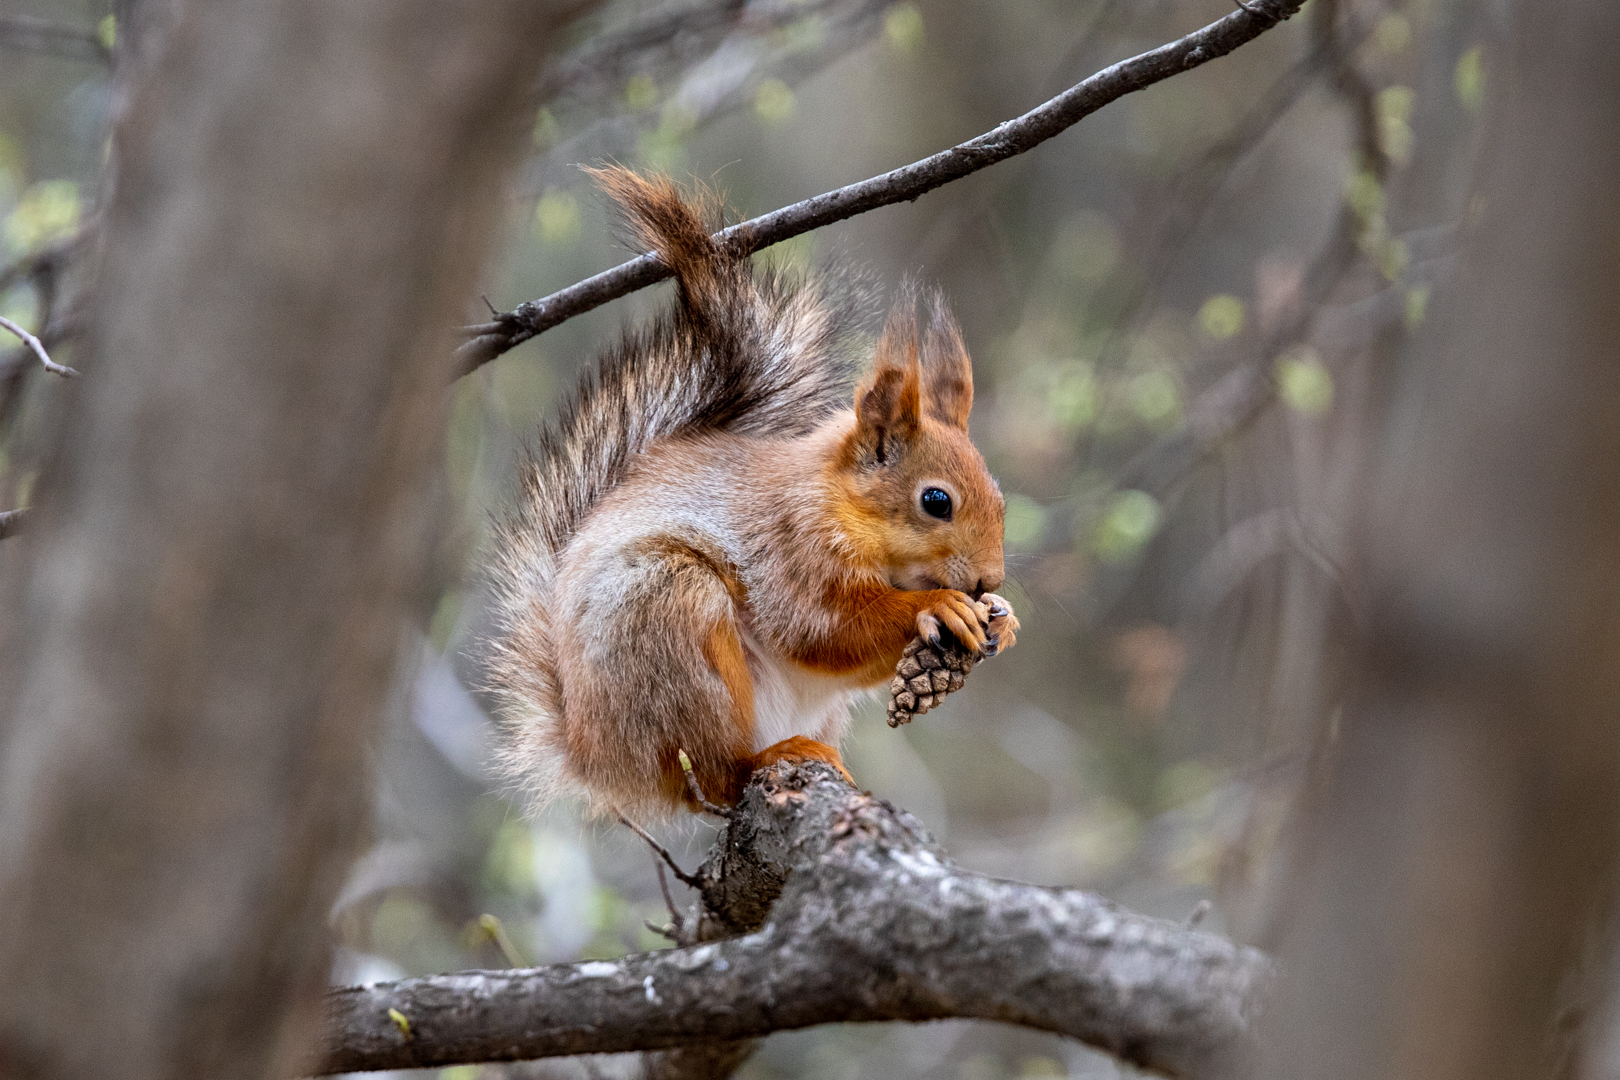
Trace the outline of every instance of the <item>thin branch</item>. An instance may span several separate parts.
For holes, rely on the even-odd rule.
[[[618,821],[635,833],[652,848],[654,852],[669,868],[682,883],[694,888],[699,886],[699,880],[681,868],[667,849],[648,833],[629,819],[620,816]],[[668,898],[666,892],[666,903]]]
[[[661,895],[664,901],[671,920],[670,926],[672,933],[668,935],[673,940],[679,940],[679,936],[684,929],[684,919],[678,907],[674,901],[668,885],[663,865],[660,863],[655,865]]]
[[[721,806],[708,801],[696,778],[694,769],[690,760],[683,748],[678,753],[678,760],[683,772],[687,787],[695,803],[707,812],[728,819],[733,816],[734,810],[729,807]]]
[[[112,55],[94,30],[79,28],[36,17],[23,15],[0,15],[0,48],[95,62],[111,66]]]
[[[486,913],[479,916],[477,923],[481,931],[489,941],[496,945],[510,967],[519,968],[528,966],[520,951],[510,937],[500,919],[492,914]]]
[[[1037,108],[978,137],[901,168],[792,205],[721,231],[714,238],[737,255],[746,255],[808,231],[890,204],[913,200],[934,189],[1034,148],[1116,99],[1231,52],[1297,12],[1302,0],[1253,0],[1258,10],[1240,9],[1180,39],[1102,70]],[[669,277],[672,272],[652,254],[646,254],[544,298],[523,304],[492,322],[467,328],[471,339],[457,350],[461,373],[468,372],[561,322]]]
[[[29,513],[28,508],[18,508],[8,511],[0,511],[0,541],[15,535],[22,531]]]
[[[646,67],[696,41],[702,49],[743,19],[745,4],[736,0],[703,0],[697,3],[658,9],[614,30],[590,35],[584,44],[549,64],[538,81],[534,95],[541,101],[551,101],[587,81],[618,86],[631,71]],[[773,30],[784,16],[774,13],[767,21]]]
[[[1306,268],[1298,300],[1284,319],[1246,360],[1221,377],[1192,405],[1181,428],[1136,452],[1114,476],[1117,487],[1140,489],[1163,498],[1215,452],[1252,426],[1276,400],[1272,363],[1288,349],[1311,336],[1329,296],[1363,259],[1359,239],[1365,225],[1358,211],[1347,201],[1341,203],[1331,233]],[[1334,88],[1345,103],[1362,166],[1382,188],[1388,180],[1390,163],[1378,145],[1376,106],[1371,88],[1355,68],[1352,52],[1364,31],[1339,27],[1338,0],[1321,0],[1313,9],[1311,28],[1315,52],[1323,56],[1334,76]]]
[[[754,100],[760,82],[772,76],[791,86],[821,70],[874,34],[889,0],[793,0],[768,6],[724,1],[656,12],[618,31],[601,34],[559,62],[540,85],[539,98],[563,109],[600,116],[585,128],[552,146],[530,164],[521,188],[536,193],[550,185],[560,164],[609,156],[657,124],[676,118],[683,137]],[[673,70],[683,73],[674,92],[646,108],[618,113],[609,102],[620,97],[625,77],[632,72],[657,79]],[[814,21],[816,42],[808,48],[793,40],[777,41],[783,28]]]
[[[89,243],[95,223],[87,221],[76,234],[22,257],[0,269],[0,294],[25,281],[33,289],[37,304],[37,315],[41,328],[36,336],[47,352],[62,341],[80,333],[82,320],[69,304],[65,306],[60,299],[62,281],[81,249]],[[37,355],[27,343],[0,356],[0,438],[15,419],[27,372],[37,369]]]
[[[0,328],[10,332],[22,340],[41,362],[47,371],[66,377],[73,377],[79,375],[75,369],[58,364],[52,361],[40,339],[9,318],[0,315]]]
[[[1341,47],[1336,39],[1316,43],[1308,54],[1277,79],[1251,106],[1224,136],[1211,145],[1170,183],[1165,201],[1167,208],[1156,223],[1150,226],[1145,240],[1133,243],[1139,268],[1112,317],[1116,326],[1104,347],[1099,367],[1111,367],[1119,360],[1128,336],[1126,330],[1142,322],[1199,225],[1203,222],[1232,172],[1266,137],[1313,85],[1325,70],[1338,66]],[[1358,41],[1370,32],[1370,24],[1355,31]]]
[[[467,972],[334,990],[329,997],[329,1047],[321,1072],[431,1067],[590,1053],[654,1050],[742,1040],[828,1022],[983,1018],[1018,1024],[1079,1038],[1126,1061],[1173,1075],[1208,1073],[1249,1046],[1252,1019],[1272,979],[1272,965],[1256,950],[1118,908],[1095,894],[1002,881],[962,871],[903,811],[852,788],[828,765],[807,763],[761,769],[702,869],[704,914],[737,927],[725,940],[603,961],[503,972]],[[414,1037],[406,1041],[389,1018],[391,1008],[408,1018]]]

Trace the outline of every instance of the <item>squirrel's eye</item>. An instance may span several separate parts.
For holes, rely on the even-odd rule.
[[[920,498],[921,508],[929,515],[940,520],[950,520],[952,513],[952,500],[949,494],[938,488],[931,487],[925,489],[921,494]]]

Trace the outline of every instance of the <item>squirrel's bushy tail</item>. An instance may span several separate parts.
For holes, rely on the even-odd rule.
[[[831,287],[821,275],[791,279],[728,253],[710,238],[718,217],[716,201],[703,192],[690,202],[667,177],[644,177],[619,167],[589,171],[623,209],[634,235],[675,271],[679,301],[648,327],[628,332],[584,379],[522,466],[521,491],[516,511],[496,529],[492,581],[499,623],[488,657],[492,687],[503,700],[510,730],[506,769],[544,801],[557,785],[555,756],[543,751],[561,706],[549,629],[550,601],[558,557],[594,504],[620,481],[633,456],[663,439],[706,431],[786,438],[807,433],[832,412],[848,405],[854,366],[849,343],[857,318],[855,290]]]

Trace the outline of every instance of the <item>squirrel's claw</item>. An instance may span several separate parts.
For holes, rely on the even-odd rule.
[[[937,647],[941,644],[941,631],[949,633],[968,650],[978,655],[985,655],[992,621],[987,606],[963,593],[950,591],[940,600],[918,614],[916,622],[919,635]]]
[[[1016,634],[1021,625],[1012,611],[1011,605],[1001,596],[994,594],[984,594],[979,601],[989,613],[987,633],[988,646],[984,651],[986,656],[992,656],[1011,648],[1016,643]]]

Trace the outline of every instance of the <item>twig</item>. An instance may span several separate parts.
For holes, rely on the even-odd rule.
[[[29,514],[28,508],[18,508],[8,511],[0,511],[0,541],[20,533]]]
[[[1271,364],[1294,344],[1308,339],[1320,315],[1320,307],[1357,262],[1360,251],[1357,238],[1364,226],[1357,211],[1348,202],[1341,204],[1332,231],[1307,267],[1295,308],[1246,360],[1222,377],[1193,404],[1181,429],[1139,450],[1114,474],[1117,487],[1143,490],[1163,498],[1219,448],[1252,426],[1277,399]],[[1370,88],[1354,67],[1351,52],[1361,31],[1345,31],[1337,25],[1338,0],[1322,0],[1313,10],[1311,29],[1316,50],[1334,72],[1334,87],[1344,100],[1363,159],[1362,164],[1381,185],[1387,180],[1389,163],[1377,145],[1376,109]]]
[[[51,360],[44,346],[39,339],[16,323],[8,318],[0,315],[0,327],[17,336],[35,353],[47,371],[66,377],[73,377],[79,374],[75,369],[58,364]]]
[[[684,919],[674,902],[668,886],[663,863],[657,862],[654,864],[661,893],[671,920],[670,925],[665,927],[657,926],[649,920],[644,920],[644,925],[650,930],[680,945],[688,945],[694,943],[685,932]]]
[[[1077,1038],[1127,1061],[1172,1075],[1216,1075],[1228,1056],[1245,1050],[1272,977],[1271,963],[1254,949],[1125,911],[1093,894],[1000,881],[957,869],[904,812],[851,788],[830,766],[815,762],[775,765],[756,774],[701,874],[715,873],[719,902],[757,903],[745,880],[767,869],[782,888],[733,938],[602,961],[507,972],[468,972],[333,990],[328,1000],[330,1036],[322,1072],[428,1067],[590,1053],[701,1047],[830,1022],[976,1017],[1029,1026]],[[409,1016],[415,1036],[408,1042],[388,1019],[390,1009]]]
[[[1031,111],[976,138],[906,166],[778,210],[716,233],[715,239],[737,255],[745,255],[800,234],[887,205],[915,199],[936,188],[1032,149],[1118,98],[1229,53],[1298,11],[1302,0],[1253,0],[1256,10],[1240,9],[1178,40],[1106,68]],[[526,303],[492,322],[468,327],[470,339],[456,351],[462,373],[471,371],[522,342],[570,318],[669,277],[672,272],[652,254],[646,254],[544,298]]]
[[[673,899],[662,864],[655,864],[661,894],[671,919],[671,926],[674,932],[673,936],[677,936],[684,930],[684,919]]]
[[[670,869],[681,882],[692,888],[701,888],[699,879],[681,869],[667,849],[639,826],[621,815],[619,821],[645,841]],[[666,890],[666,903],[670,899]],[[671,903],[672,914],[674,909]]]
[[[1170,183],[1165,201],[1168,206],[1157,222],[1149,226],[1145,240],[1132,242],[1139,268],[1112,314],[1114,325],[1097,364],[1101,369],[1118,364],[1131,328],[1140,326],[1196,229],[1202,223],[1234,167],[1251,153],[1336,60],[1337,42],[1320,42],[1268,87],[1222,138],[1209,146]],[[1356,30],[1357,40],[1370,33],[1370,24]]]
[[[1310,15],[1310,31],[1319,51],[1327,53],[1331,65],[1335,87],[1350,113],[1360,167],[1369,170],[1382,185],[1388,177],[1389,162],[1380,143],[1378,114],[1375,90],[1355,66],[1354,55],[1358,35],[1353,31],[1347,33],[1340,25],[1340,0],[1316,6]]]
[[[642,109],[604,116],[550,148],[530,166],[521,188],[538,193],[561,163],[573,164],[589,158],[611,157],[645,130],[648,122],[677,117],[685,135],[742,106],[752,104],[760,82],[769,75],[791,86],[826,66],[872,36],[889,0],[792,0],[771,4],[743,4],[736,0],[712,2],[662,10],[614,32],[595,35],[577,53],[563,58],[541,82],[538,97],[593,116],[613,112],[611,101],[619,98],[626,77],[632,73],[653,76],[677,68],[685,73],[673,94]],[[771,41],[784,26],[814,20],[818,42],[809,49]]]
[[[615,31],[590,35],[585,44],[549,64],[536,84],[535,95],[539,100],[549,101],[563,94],[576,84],[588,80],[621,85],[629,69],[647,64],[646,53],[651,50],[672,51],[680,42],[680,37],[707,39],[715,30],[726,31],[742,17],[744,5],[736,0],[705,0],[698,3],[659,9]],[[770,28],[776,28],[776,20],[771,20]]]
[[[695,802],[707,812],[729,819],[733,813],[732,808],[720,806],[707,800],[698,782],[690,759],[683,748],[678,753],[678,760],[683,772],[689,791]]]
[[[486,913],[479,916],[477,922],[481,930],[488,939],[495,944],[511,967],[518,968],[529,966],[508,934],[502,921],[493,914]]]
[[[0,269],[0,294],[21,282],[27,282],[34,291],[41,328],[37,336],[39,345],[48,350],[61,341],[79,333],[81,320],[72,309],[58,313],[61,281],[68,266],[92,235],[93,222],[86,222],[74,235],[23,256]],[[25,373],[33,367],[29,353],[36,353],[33,345],[25,345],[0,357],[0,438],[4,435],[15,415],[25,381]]]

